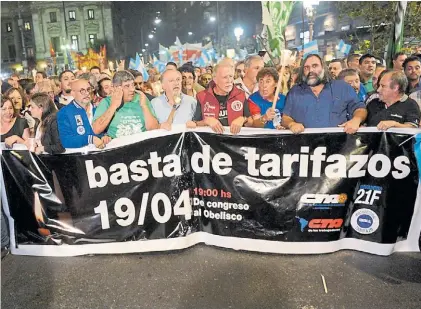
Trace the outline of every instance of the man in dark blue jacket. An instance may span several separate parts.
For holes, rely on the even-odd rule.
[[[104,136],[95,134],[92,129],[92,122],[95,108],[91,102],[90,94],[91,86],[87,80],[77,80],[71,83],[71,94],[75,99],[61,109],[57,114],[57,120],[60,138],[63,147],[68,148],[78,148],[93,144],[99,149],[103,149],[107,143],[109,143],[111,139],[109,136],[105,135]]]

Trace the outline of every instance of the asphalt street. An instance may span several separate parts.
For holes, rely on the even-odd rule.
[[[241,252],[200,245],[189,249],[168,253],[84,256],[68,258],[50,258],[7,255],[2,261],[1,266],[1,308],[41,308],[45,309],[72,308],[218,308],[283,308],[289,309],[366,308],[406,308],[421,308],[421,253],[401,253],[383,257],[352,251],[345,251],[323,255],[277,255]],[[325,277],[327,290],[325,294],[321,276]]]

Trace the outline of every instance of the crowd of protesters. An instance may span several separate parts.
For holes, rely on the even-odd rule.
[[[36,153],[62,153],[67,148],[78,148],[91,144],[102,150],[112,139],[157,129],[171,130],[173,125],[184,125],[188,128],[209,127],[216,133],[239,133],[242,127],[250,127],[289,130],[296,134],[303,132],[305,128],[342,127],[345,133],[353,134],[362,126],[377,127],[380,131],[392,128],[418,128],[420,123],[421,91],[421,58],[419,54],[409,56],[398,52],[393,58],[393,67],[387,68],[382,60],[370,54],[352,54],[344,59],[334,59],[327,64],[319,55],[311,54],[285,67],[265,66],[263,59],[258,55],[250,56],[239,62],[226,58],[214,66],[200,68],[187,63],[178,68],[177,63],[169,62],[161,75],[155,67],[148,70],[149,78],[145,81],[141,72],[122,68],[113,73],[95,66],[88,72],[65,70],[58,76],[48,76],[43,72],[37,72],[34,79],[21,78],[15,73],[1,84],[1,141],[7,148],[17,144],[23,144]],[[275,98],[279,78],[281,79],[279,95]]]

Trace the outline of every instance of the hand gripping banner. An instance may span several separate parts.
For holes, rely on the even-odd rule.
[[[195,131],[183,130],[169,132],[155,131],[115,140],[105,150],[79,149],[60,155],[36,155],[23,149],[3,150],[1,159],[2,177],[2,198],[4,210],[9,219],[12,243],[12,254],[66,256],[89,254],[160,251],[182,249],[201,243],[228,248],[263,252],[305,254],[334,252],[343,249],[352,249],[386,256],[396,251],[419,251],[418,242],[421,226],[419,172],[420,140],[415,138],[416,130],[397,130],[387,133],[364,129],[353,135],[344,134],[340,129],[308,130],[300,135],[261,129],[244,129],[241,135],[218,135],[204,129]]]

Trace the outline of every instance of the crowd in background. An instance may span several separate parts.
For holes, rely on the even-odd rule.
[[[45,72],[37,72],[33,79],[23,78],[16,74],[3,81],[1,87],[1,142],[10,148],[15,144],[23,144],[36,153],[62,153],[67,148],[78,148],[91,144],[102,150],[112,139],[157,129],[171,130],[173,125],[183,124],[190,128],[207,126],[217,133],[239,133],[242,127],[253,127],[292,131],[297,134],[308,128],[343,127],[344,132],[353,134],[362,126],[377,127],[380,131],[392,128],[419,128],[421,100],[421,54],[409,55],[398,53],[393,57],[393,67],[387,68],[382,60],[370,54],[352,54],[344,59],[334,59],[327,64],[319,55],[308,55],[287,66],[265,66],[262,56],[254,55],[237,62],[227,57],[214,66],[195,67],[189,62],[179,67],[173,62],[167,63],[165,71],[160,74],[155,67],[148,70],[149,77],[146,81],[140,71],[120,69],[114,72],[94,66],[88,72],[65,70],[58,76],[47,76]],[[280,78],[280,91],[275,99],[276,89]]]

